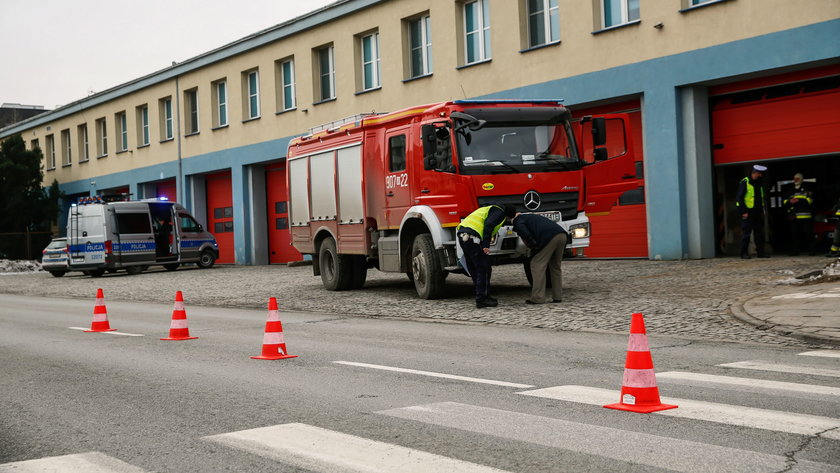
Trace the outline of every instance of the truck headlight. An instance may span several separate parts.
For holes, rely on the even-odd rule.
[[[589,227],[589,223],[583,223],[579,224],[576,224],[569,227],[569,232],[573,238],[584,238],[589,237],[590,233]]]

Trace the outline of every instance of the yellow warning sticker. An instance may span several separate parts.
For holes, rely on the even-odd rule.
[[[482,184],[482,189],[486,191],[489,191],[494,189],[494,184],[492,183],[486,183]]]

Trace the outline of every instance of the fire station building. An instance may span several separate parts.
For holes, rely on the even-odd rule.
[[[767,164],[772,250],[784,251],[788,237],[783,227],[776,229],[779,193],[798,171],[814,184],[816,213],[829,208],[840,194],[840,5],[837,0],[340,0],[325,7],[169,67],[0,130],[0,139],[20,133],[29,147],[42,149],[45,186],[57,179],[70,202],[83,195],[129,193],[133,199],[163,197],[182,202],[219,241],[220,263],[259,264],[288,262],[302,258],[289,244],[285,151],[290,140],[321,124],[364,112],[389,112],[420,104],[462,99],[563,99],[575,117],[618,111],[632,115],[637,159],[634,190],[625,193],[609,213],[590,215],[593,235],[588,257],[705,258],[738,253],[739,230],[733,202],[737,184],[753,163]]]

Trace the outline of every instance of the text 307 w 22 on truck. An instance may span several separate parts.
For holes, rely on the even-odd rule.
[[[587,212],[608,212],[623,192],[637,187],[629,116],[620,114],[573,121],[570,112],[558,101],[524,101],[462,100],[414,107],[391,113],[362,115],[325,125],[291,141],[287,153],[291,244],[303,254],[312,255],[313,269],[328,290],[357,289],[364,284],[369,267],[388,272],[403,272],[413,281],[420,298],[440,298],[444,293],[444,281],[449,272],[459,272],[455,227],[477,207],[493,204],[514,205],[518,211],[542,213],[570,232],[569,250],[580,251],[589,245],[590,229]],[[510,227],[502,227],[490,247],[494,265],[524,262],[527,248]],[[581,151],[577,143],[586,143],[590,149]],[[608,132],[611,145],[606,147]]]

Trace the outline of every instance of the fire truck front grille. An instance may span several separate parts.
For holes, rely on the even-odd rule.
[[[558,193],[544,193],[539,195],[540,205],[536,208],[526,208],[526,195],[513,195],[482,197],[478,198],[479,207],[493,204],[514,206],[518,212],[539,212],[560,211],[562,215],[563,220],[570,220],[577,217],[578,201],[578,192],[562,192]],[[529,196],[529,201],[533,201],[533,196]]]

